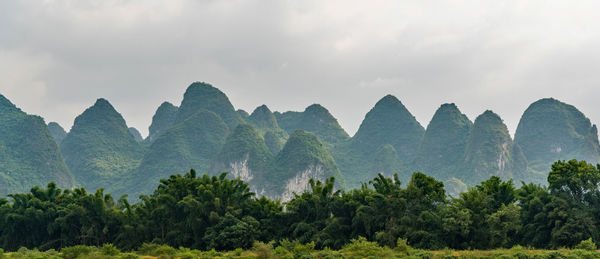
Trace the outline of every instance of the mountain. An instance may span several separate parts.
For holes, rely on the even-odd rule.
[[[527,168],[527,164],[524,156],[519,146],[514,144],[510,136],[506,126],[498,115],[488,109],[484,113],[477,117],[470,132],[465,153],[463,174],[458,174],[454,176],[469,185],[477,184],[491,176],[498,176],[506,180],[511,178],[522,179]]]
[[[128,129],[130,133],[134,138],[137,142],[142,142],[144,140],[140,132],[134,127],[129,127]]]
[[[318,136],[320,140],[329,145],[348,140],[350,137],[339,124],[336,119],[332,116],[326,108],[318,104],[309,105],[303,112],[296,112],[290,111],[283,113],[276,112],[275,115],[279,126],[289,134],[291,134],[297,130],[302,130],[310,132]]]
[[[391,95],[387,95],[379,101],[376,104],[366,115],[357,132],[352,140],[354,146],[367,154],[374,154],[378,149],[387,144],[392,145],[396,151],[403,164],[409,164],[414,158],[419,147],[419,144],[424,134],[424,129],[415,118],[397,98]]]
[[[309,181],[312,178],[323,181],[328,177],[334,176],[336,180],[336,188],[345,188],[345,181],[333,158],[316,135],[302,130],[296,130],[289,138],[281,152],[276,156],[269,174],[266,176],[267,182],[265,195],[279,197],[284,201],[290,200],[293,196],[293,192],[300,193],[308,187]]]
[[[238,114],[242,119],[243,120],[247,120],[250,115],[249,113],[242,109],[239,109],[236,111]]]
[[[222,172],[229,172],[232,177],[238,177],[245,181],[250,183],[251,187],[256,191],[259,186],[265,181],[264,176],[267,172],[273,156],[265,144],[264,140],[260,133],[250,125],[246,124],[240,124],[234,130],[226,139],[225,143],[214,160],[211,172],[217,173]]]
[[[445,180],[450,178],[457,174],[461,167],[470,131],[473,124],[466,115],[462,114],[455,104],[442,104],[435,113],[426,130],[418,152],[416,165],[419,171],[424,172],[441,180]]]
[[[223,145],[228,134],[228,127],[218,115],[213,112],[205,110],[200,110],[185,120],[175,125],[167,130],[156,139],[150,146],[144,156],[139,167],[132,171],[125,181],[124,188],[119,189],[117,193],[127,193],[133,198],[142,193],[149,194],[158,184],[160,179],[166,178],[173,174],[180,173],[184,173],[193,168],[199,172],[209,172],[211,163],[217,153]]]
[[[73,174],[78,184],[91,191],[104,187],[108,191],[118,187],[119,179],[132,169],[138,166],[144,150],[129,131],[124,119],[106,99],[98,99],[94,105],[87,109],[75,119],[73,127],[62,142],[60,147],[66,163]]]
[[[374,107],[367,113],[356,134],[348,141],[337,144],[333,149],[332,153],[345,176],[349,186],[356,189],[363,183],[374,177],[379,173],[389,176],[397,172],[402,181],[408,181],[414,168],[414,160],[425,131],[415,118],[397,98],[391,95],[387,95],[378,101]]]
[[[276,117],[266,105],[261,105],[254,110],[251,115],[248,116],[248,122],[261,132],[267,146],[271,152],[271,153],[276,154],[281,151],[288,137],[288,133],[279,127]]]
[[[4,196],[10,193],[22,193],[26,192],[35,185],[44,186],[51,181],[55,182],[60,188],[70,188],[74,186],[74,179],[64,162],[56,143],[43,119],[38,116],[29,115],[19,109],[0,93],[0,195]]]
[[[213,112],[223,120],[230,130],[233,130],[242,120],[240,116],[236,111],[226,95],[218,89],[209,84],[201,82],[195,82],[190,85],[185,92],[184,97],[176,116],[175,123],[179,123],[187,119],[201,110],[207,110]]]
[[[177,107],[172,104],[168,102],[163,102],[158,108],[153,117],[152,122],[149,128],[149,134],[146,140],[149,143],[153,141],[161,134],[166,130],[172,126],[173,126],[178,111],[178,107]]]
[[[522,115],[515,134],[515,142],[522,148],[523,152],[529,163],[529,167],[535,172],[546,174],[550,169],[551,164],[558,160],[568,160],[572,159],[585,160],[590,163],[594,164],[600,162],[600,146],[598,142],[598,135],[596,125],[592,125],[589,119],[581,112],[573,106],[551,98],[545,98],[537,101],[531,104]]]
[[[62,126],[55,122],[51,122],[47,125],[51,134],[55,140],[57,144],[61,145],[60,144],[65,137],[66,137],[67,133]]]

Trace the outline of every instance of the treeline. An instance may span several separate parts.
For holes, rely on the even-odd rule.
[[[404,188],[396,176],[389,178],[380,175],[361,187],[347,192],[334,189],[334,178],[323,181],[311,181],[309,190],[296,196],[285,204],[263,197],[259,198],[249,190],[248,184],[238,179],[228,179],[225,173],[219,176],[197,175],[194,170],[162,180],[152,195],[140,197],[140,201],[131,205],[124,196],[117,200],[100,190],[90,194],[84,189],[60,190],[51,182],[45,189],[34,186],[29,193],[9,195],[9,199],[0,199],[0,246],[6,250],[16,250],[21,247],[45,249],[54,249],[81,244],[99,246],[109,242],[124,250],[136,249],[144,243],[155,243],[204,250],[233,250],[237,248],[250,248],[255,241],[280,243],[285,240],[301,243],[314,243],[315,247],[337,249],[360,237],[393,248],[400,237],[413,247],[427,249],[485,249],[509,247],[516,245],[539,248],[571,247],[589,238],[597,242],[600,234],[600,165],[594,166],[583,161],[557,161],[548,176],[548,187],[522,183],[518,189],[513,182],[492,177],[454,198],[448,198],[445,193],[443,183],[422,173],[414,173]]]

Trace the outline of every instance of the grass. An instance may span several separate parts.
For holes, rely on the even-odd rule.
[[[316,250],[312,244],[295,244],[291,248],[289,243],[274,247],[272,243],[266,244],[258,242],[249,250],[236,249],[232,251],[219,252],[214,250],[208,251],[202,251],[185,248],[176,249],[165,245],[145,244],[137,251],[126,252],[120,251],[110,244],[100,247],[77,246],[64,248],[60,251],[53,250],[41,251],[22,248],[14,252],[3,252],[0,248],[0,259],[7,259],[127,259],[173,259],[230,258],[328,258],[438,258],[442,259],[457,258],[555,258],[600,258],[599,250],[568,249],[548,250],[530,249],[517,246],[510,249],[480,250],[462,250],[464,251],[446,249],[442,250],[430,251],[409,248],[393,249],[378,246],[374,243],[359,238],[338,251],[328,249]]]

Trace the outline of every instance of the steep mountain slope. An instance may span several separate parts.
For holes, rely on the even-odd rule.
[[[118,190],[118,194],[127,193],[133,198],[142,193],[148,194],[158,185],[159,179],[165,178],[173,174],[186,172],[192,168],[202,173],[209,172],[211,162],[223,145],[228,134],[228,128],[221,118],[214,113],[206,110],[200,110],[195,114],[167,130],[156,139],[150,146],[148,152],[145,154],[139,167],[129,174],[125,182],[124,188]]]
[[[233,130],[242,120],[238,113],[237,113],[226,95],[218,89],[209,84],[200,82],[195,82],[190,85],[185,92],[184,97],[176,116],[175,123],[180,123],[201,110],[207,110],[215,113],[224,121],[230,130]]]
[[[289,137],[286,131],[285,131],[279,127],[276,117],[266,105],[263,105],[256,108],[253,112],[248,118],[248,122],[252,125],[264,136],[265,142],[271,153],[276,154],[281,151],[288,137]]]
[[[239,124],[227,138],[223,146],[214,160],[211,172],[217,173],[222,172],[229,172],[231,177],[238,177],[245,181],[250,183],[252,189],[257,192],[257,185],[261,185],[266,180],[264,176],[267,172],[270,164],[272,162],[273,156],[265,144],[263,137],[251,125],[245,124]]]
[[[134,127],[129,127],[128,129],[130,133],[134,138],[137,142],[142,142],[144,140],[140,132]]]
[[[173,125],[177,114],[178,109],[179,108],[168,102],[163,102],[158,108],[153,117],[152,122],[149,128],[149,134],[146,140],[149,143],[153,141],[161,134]]]
[[[66,137],[67,133],[58,123],[54,122],[50,122],[49,124],[48,122],[48,128],[51,134],[55,140],[58,145],[60,145],[60,144],[65,137]]]
[[[280,127],[290,134],[291,134],[297,130],[304,130],[315,134],[320,140],[329,145],[332,145],[349,139],[349,136],[339,124],[335,118],[329,112],[326,108],[318,104],[309,105],[303,112],[294,112],[290,111],[283,113],[276,112],[275,116]]]
[[[473,123],[453,104],[445,104],[441,105],[434,115],[426,130],[417,155],[417,169],[440,180],[445,180],[456,175],[461,167],[470,131]]]
[[[380,173],[387,175],[398,173],[402,181],[408,181],[414,168],[414,160],[424,133],[423,127],[417,122],[415,118],[395,96],[387,95],[378,101],[374,107],[367,113],[356,134],[351,140],[337,144],[334,148],[332,153],[345,176],[350,187],[359,187],[362,182],[366,182]]]
[[[276,157],[265,183],[265,195],[275,197],[281,197],[282,200],[286,201],[292,198],[294,192],[299,193],[306,189],[311,178],[322,181],[326,178],[332,176],[336,177],[336,188],[345,188],[345,180],[338,168],[333,158],[324,146],[314,134],[301,130],[297,130],[290,136],[283,149]]]
[[[143,148],[132,136],[123,118],[106,99],[98,99],[94,105],[87,109],[75,119],[74,125],[61,144],[61,150],[66,163],[73,174],[78,184],[91,191],[101,188],[105,188],[109,191],[117,187],[120,178],[138,165],[143,153]]]
[[[71,188],[74,184],[74,180],[63,160],[57,145],[43,119],[38,116],[29,115],[22,111],[0,94],[0,195],[5,195],[11,193],[21,193],[26,192],[35,185],[44,186],[51,181],[55,182],[60,188]]]
[[[373,154],[384,145],[391,144],[395,149],[403,164],[409,164],[414,158],[425,130],[418,122],[415,118],[397,98],[391,95],[387,95],[379,101],[376,104],[367,114],[361,125],[352,140],[354,146],[367,154]]]
[[[506,180],[512,178],[519,179],[523,179],[527,166],[525,159],[518,145],[513,144],[507,128],[500,117],[492,111],[488,110],[476,118],[469,136],[466,148],[464,162],[464,175],[456,175],[457,178],[470,185],[477,184],[482,181],[487,179],[491,176],[498,176]]]
[[[600,146],[598,142],[598,135],[596,126],[591,124],[590,120],[574,106],[559,101],[551,98],[537,100],[529,106],[522,116],[516,131],[515,138],[515,142],[520,145],[529,163],[530,169],[536,172],[543,173],[547,173],[550,169],[551,164],[558,160],[567,160],[574,159],[585,160],[591,163],[596,163],[600,162]]]

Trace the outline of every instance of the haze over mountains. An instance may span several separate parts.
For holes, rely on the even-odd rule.
[[[263,104],[250,113],[235,109],[225,94],[209,84],[196,82],[189,86],[179,107],[167,102],[158,106],[149,129],[149,136],[143,140],[137,129],[128,127],[124,119],[107,100],[99,99],[79,116],[68,133],[57,123],[45,124],[40,117],[25,114],[0,94],[0,195],[26,191],[32,186],[54,181],[64,188],[82,186],[91,191],[100,188],[115,195],[127,194],[132,198],[151,192],[156,186],[159,179],[194,168],[201,173],[215,174],[225,171],[250,183],[252,190],[259,194],[286,200],[306,188],[311,178],[321,179],[335,176],[337,188],[355,188],[380,173],[387,175],[398,173],[404,183],[414,171],[420,171],[444,181],[450,193],[456,193],[493,175],[518,181],[543,183],[552,163],[560,159],[583,159],[594,164],[600,162],[600,148],[596,127],[575,107],[550,98],[536,101],[524,112],[513,140],[501,118],[492,111],[485,111],[472,122],[453,104],[442,104],[426,128],[421,125],[399,99],[391,95],[385,96],[368,112],[355,135],[350,137],[325,107],[318,104],[309,105],[303,112],[273,112]]]

